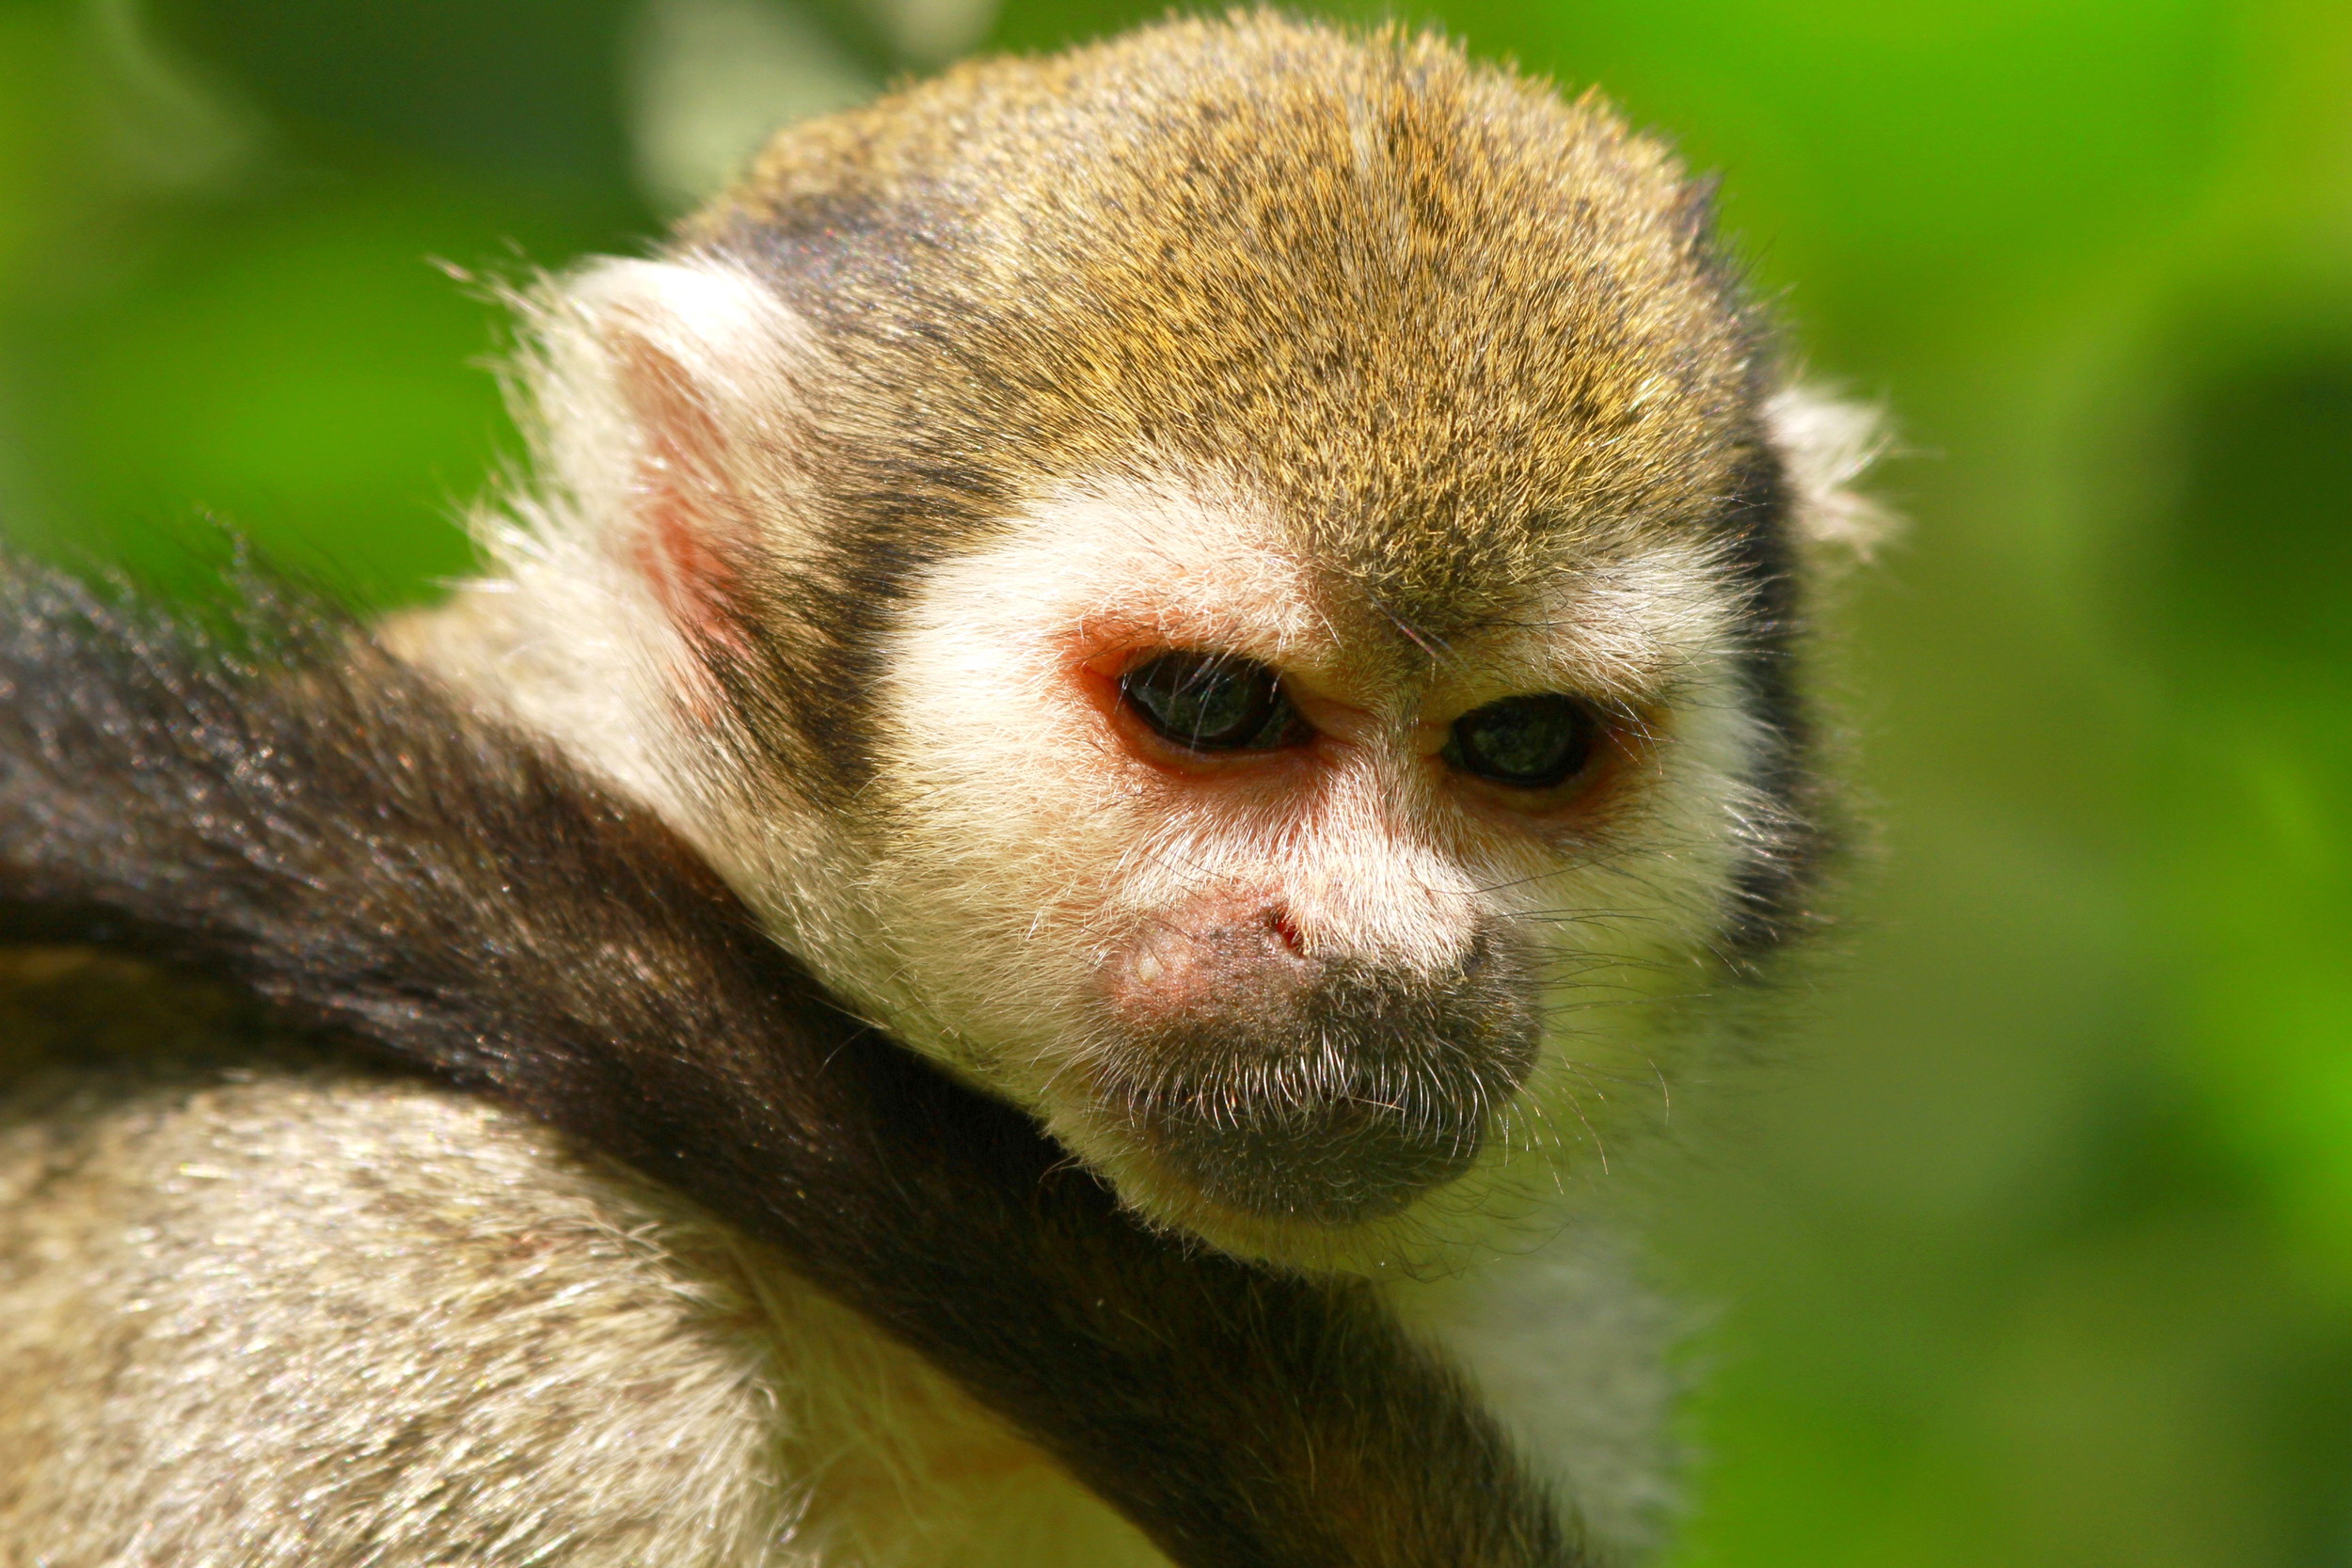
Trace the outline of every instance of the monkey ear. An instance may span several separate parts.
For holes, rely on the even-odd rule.
[[[745,649],[745,576],[803,512],[803,383],[813,350],[804,324],[757,279],[721,262],[698,259],[681,261],[614,261],[599,263],[565,282],[536,315],[540,361],[534,368],[540,404],[559,399],[565,417],[540,421],[552,465],[611,561],[640,578],[688,641],[705,651]]]
[[[1897,515],[1854,486],[1890,445],[1881,409],[1832,396],[1818,388],[1791,384],[1771,397],[1764,409],[1768,431],[1781,456],[1792,493],[1795,531],[1807,554],[1823,569],[1866,562],[1899,526]]]

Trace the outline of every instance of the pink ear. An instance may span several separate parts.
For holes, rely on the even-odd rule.
[[[627,501],[636,525],[628,554],[675,624],[697,644],[740,650],[744,641],[739,578],[754,535],[737,478],[727,432],[717,410],[682,363],[646,338],[623,326],[608,336],[617,385],[641,439]]]

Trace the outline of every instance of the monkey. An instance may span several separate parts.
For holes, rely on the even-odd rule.
[[[1707,187],[1592,95],[1573,101],[1434,37],[1241,15],[1173,22],[1051,57],[982,61],[778,135],[739,182],[648,259],[599,261],[516,294],[529,472],[476,518],[492,570],[442,606],[363,633],[305,610],[246,663],[20,571],[0,712],[0,909],[25,948],[11,992],[70,1024],[9,1094],[0,1174],[0,1545],[21,1561],[950,1564],[1621,1561],[1654,1544],[1670,1504],[1659,1319],[1607,1230],[1607,1163],[1642,1141],[1813,926],[1838,828],[1804,676],[1806,584],[1872,526],[1849,487],[1871,451],[1867,420],[1801,390],[1711,226]],[[287,1038],[324,1024],[377,1054]]]

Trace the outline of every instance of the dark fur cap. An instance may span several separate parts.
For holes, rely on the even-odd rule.
[[[1390,611],[1436,632],[1501,613],[1572,544],[1620,530],[1722,526],[1757,481],[1756,326],[1709,243],[1703,189],[1594,95],[1565,103],[1548,85],[1471,62],[1451,42],[1392,27],[1367,37],[1262,14],[1171,24],[1046,59],[976,62],[858,111],[782,133],[737,190],[687,228],[680,243],[744,258],[821,330],[849,376],[825,417],[873,527],[919,556],[1058,481],[1159,464],[1232,476],[1278,507],[1307,546]]]

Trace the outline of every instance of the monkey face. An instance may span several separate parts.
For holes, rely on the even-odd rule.
[[[1515,1187],[1545,1186],[1657,1111],[1677,994],[1703,990],[1742,851],[1739,808],[1760,723],[1733,691],[1740,606],[1700,547],[1669,537],[1580,541],[1542,597],[1481,621],[1402,627],[1303,549],[1280,518],[1226,486],[1073,488],[993,545],[935,567],[915,594],[883,702],[887,758],[866,800],[865,888],[890,969],[861,989],[901,1032],[1025,1105],[1147,1212],[1245,1252],[1311,1261],[1376,1254],[1494,1215]]]
[[[1661,1117],[1677,1061],[1728,980],[1801,921],[1819,818],[1792,666],[1800,521],[1834,524],[1850,460],[1808,458],[1805,407],[1777,397],[1760,324],[1708,238],[1705,190],[1592,99],[1572,103],[1424,40],[1372,49],[1255,23],[1140,87],[1115,53],[948,77],[874,112],[783,136],[746,187],[691,223],[666,261],[611,263],[576,281],[538,323],[554,491],[535,507],[600,522],[532,531],[516,577],[548,578],[497,657],[503,673],[557,646],[532,714],[657,801],[834,989],[914,1045],[1027,1108],[1141,1212],[1239,1252],[1305,1262],[1395,1258],[1603,1168],[1614,1145]],[[599,664],[557,620],[574,604],[616,630]]]

